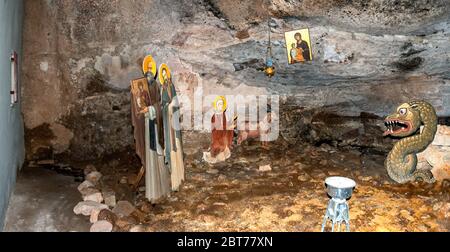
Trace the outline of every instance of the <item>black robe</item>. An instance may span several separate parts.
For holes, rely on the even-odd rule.
[[[300,43],[297,43],[297,48],[301,48],[303,51],[303,56],[306,62],[307,61],[311,61],[311,57],[310,48],[307,42],[302,40]]]

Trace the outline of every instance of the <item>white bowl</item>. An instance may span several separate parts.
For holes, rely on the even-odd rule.
[[[342,177],[328,177],[325,182],[327,187],[327,191],[328,193],[332,198],[346,200],[344,199],[349,199],[352,195],[353,191],[356,186],[356,182],[353,180],[348,178]]]

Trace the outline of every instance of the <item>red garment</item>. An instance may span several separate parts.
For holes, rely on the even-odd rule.
[[[221,114],[216,114],[212,117],[211,121],[212,131],[211,156],[216,157],[220,153],[226,150],[227,146],[231,150],[234,134],[234,130],[227,130],[227,122],[225,112]]]

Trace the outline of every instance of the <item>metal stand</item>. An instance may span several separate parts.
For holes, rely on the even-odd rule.
[[[332,221],[332,232],[335,232],[335,227],[337,223],[337,232],[341,232],[341,225],[344,221],[345,222],[346,228],[346,232],[350,232],[349,206],[346,200],[336,199],[332,198],[329,203],[323,223],[321,232],[324,232],[326,226],[329,219]]]

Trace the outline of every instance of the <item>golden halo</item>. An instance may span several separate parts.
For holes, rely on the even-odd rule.
[[[217,105],[218,101],[223,101],[223,107],[222,111],[219,112],[224,112],[227,108],[227,101],[225,97],[226,96],[217,96],[213,103],[213,108],[214,106],[215,111],[218,111],[218,109]]]
[[[154,75],[152,76],[155,77],[157,72],[157,68],[156,63],[151,55],[147,55],[149,56],[146,56],[143,62],[143,66],[142,67],[144,75],[148,73],[146,72],[152,71],[150,72]]]
[[[165,70],[167,74],[168,75],[166,75],[169,80],[171,77],[171,72],[169,68],[166,64],[162,64],[159,69],[158,75],[160,83],[162,84],[160,85],[164,85],[165,83],[163,74],[163,70]]]

